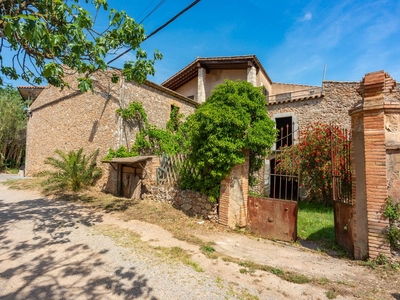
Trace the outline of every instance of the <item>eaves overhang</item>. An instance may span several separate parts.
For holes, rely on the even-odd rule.
[[[204,68],[207,72],[214,69],[246,69],[249,67],[254,66],[258,71],[262,71],[271,84],[272,82],[265,70],[258,59],[255,55],[246,55],[244,56],[234,56],[220,57],[198,58],[175,74],[161,84],[163,86],[172,90],[176,90],[181,86],[198,76],[198,68]]]

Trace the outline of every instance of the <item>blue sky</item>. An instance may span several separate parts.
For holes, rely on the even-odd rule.
[[[366,73],[385,69],[394,79],[400,80],[400,0],[331,1],[323,0],[306,1],[296,0],[288,1],[244,0],[240,1],[230,0],[202,0],[167,27],[143,43],[142,47],[150,54],[157,48],[163,55],[163,60],[156,63],[156,76],[149,79],[157,83],[161,83],[198,57],[226,56],[255,54],[263,65],[273,82],[295,83],[314,85],[320,85],[325,64],[326,68],[325,80],[346,81],[360,81]],[[167,0],[150,16],[143,23],[148,35],[192,2],[192,0]],[[138,21],[142,20],[161,0],[108,0],[110,7],[126,11]],[[122,60],[132,59],[134,55],[128,54]],[[114,66],[122,66],[121,60]]]

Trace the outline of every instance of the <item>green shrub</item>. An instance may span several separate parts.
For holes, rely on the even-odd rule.
[[[400,250],[400,230],[397,225],[400,220],[400,203],[391,197],[389,196],[385,205],[383,215],[387,218],[389,219],[389,225],[385,233],[387,239],[390,244],[391,248],[395,250]]]
[[[71,190],[75,192],[94,183],[94,181],[100,177],[102,173],[100,168],[97,167],[96,162],[96,158],[99,152],[98,149],[88,156],[83,154],[83,149],[81,148],[76,152],[72,150],[71,152],[65,153],[60,150],[54,151],[60,158],[48,157],[44,163],[50,165],[56,170],[45,172],[45,174],[49,175],[49,178],[42,183],[46,185],[48,190]]]
[[[209,196],[211,201],[216,201],[220,194],[220,183],[229,173],[235,165],[244,163],[245,157],[243,150],[249,150],[250,156],[250,175],[259,170],[268,151],[276,139],[276,131],[274,122],[268,116],[266,106],[266,100],[260,89],[245,81],[232,81],[228,80],[216,87],[206,102],[200,105],[193,115],[189,116],[187,122],[189,130],[190,151],[188,159],[192,167],[187,173],[181,175],[181,188],[195,190]]]
[[[346,132],[338,127],[327,124],[317,122],[309,125],[306,129],[299,132],[298,143],[290,146],[283,146],[276,160],[276,172],[280,174],[300,175],[303,187],[310,191],[310,199],[314,202],[321,202],[327,205],[332,205],[333,194],[332,183],[333,185],[332,168],[332,149],[335,153],[334,165],[336,176],[340,176],[341,193],[348,196],[351,192],[351,172],[349,159],[350,143]]]
[[[18,91],[18,90],[11,86],[7,86],[5,87],[0,87],[0,170],[2,171],[8,168],[19,168],[23,163],[25,155],[26,137],[26,127],[27,121],[25,108],[29,103],[25,103]]]

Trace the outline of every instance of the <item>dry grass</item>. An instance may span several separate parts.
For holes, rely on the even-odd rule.
[[[10,189],[23,190],[33,190],[42,192],[43,191],[42,184],[41,186],[43,179],[39,177],[38,178],[34,178],[17,180],[8,180],[4,182],[2,182],[2,184],[7,185]]]
[[[150,253],[153,257],[152,262],[156,257],[160,261],[167,263],[176,265],[180,263],[184,264],[191,267],[198,272],[203,272],[204,270],[195,262],[191,258],[191,254],[187,251],[179,247],[174,247],[170,248],[166,247],[154,247],[145,242],[140,239],[140,235],[128,230],[124,230],[116,226],[101,225],[96,227],[96,230],[101,234],[109,237],[113,239],[117,245],[123,246],[138,255],[145,252],[147,258]]]

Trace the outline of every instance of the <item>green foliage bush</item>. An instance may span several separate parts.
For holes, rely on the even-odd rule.
[[[124,157],[142,155],[160,155],[164,153],[168,155],[179,153],[188,153],[188,168],[182,168],[180,182],[182,188],[199,191],[209,196],[213,202],[219,197],[221,181],[228,175],[232,167],[245,161],[244,150],[248,150],[250,157],[250,174],[260,169],[268,149],[270,149],[276,137],[275,123],[268,117],[266,107],[266,100],[260,89],[245,81],[239,81],[235,82],[227,80],[224,84],[217,86],[210,97],[184,122],[182,121],[183,115],[179,113],[178,107],[173,107],[170,114],[170,119],[166,125],[166,129],[159,128],[148,123],[147,116],[140,102],[133,102],[125,109],[120,109],[115,112],[127,122],[131,122],[140,129],[135,141],[130,149],[123,147],[116,150],[110,149],[105,159],[109,160],[115,157]]]
[[[14,88],[10,86],[3,87],[5,88],[0,87],[0,171],[7,167],[14,168],[19,168],[24,159],[26,139],[25,133],[27,120],[26,121],[25,108],[26,105],[23,101],[18,91]]]
[[[217,86],[210,97],[196,110],[194,114],[188,117],[187,126],[189,133],[190,152],[188,158],[190,163],[193,167],[181,175],[181,188],[199,191],[209,196],[213,202],[219,197],[221,181],[228,175],[232,167],[245,161],[244,150],[250,150],[250,174],[260,169],[263,159],[275,140],[276,134],[275,123],[267,116],[266,100],[260,89],[245,81],[232,81],[228,80],[223,84]]]
[[[67,153],[65,153],[60,150],[54,151],[60,158],[49,157],[45,160],[45,164],[51,165],[56,170],[46,172],[44,173],[50,177],[42,183],[44,184],[48,190],[57,190],[61,191],[66,190],[71,190],[76,192],[94,183],[94,181],[100,177],[102,173],[101,169],[96,164],[96,158],[99,152],[98,149],[88,156],[83,154],[83,149],[81,148],[76,152],[72,150]]]
[[[351,189],[351,172],[349,165],[348,157],[344,154],[350,152],[350,145],[345,135],[340,128],[326,124],[318,122],[310,125],[306,130],[299,132],[298,143],[290,146],[286,146],[281,149],[282,150],[276,159],[276,172],[283,174],[291,174],[300,175],[301,181],[304,187],[310,191],[310,200],[317,202],[321,202],[327,205],[332,205],[332,168],[331,151],[333,146],[338,160],[337,164],[342,180],[341,184],[342,190],[348,194]],[[330,140],[333,134],[337,141],[332,145]]]
[[[386,231],[385,233],[387,239],[390,244],[391,248],[395,250],[400,250],[400,230],[398,226],[398,224],[400,221],[400,203],[394,199],[395,198],[389,196],[385,205],[383,215],[387,218],[389,219],[389,226]]]

